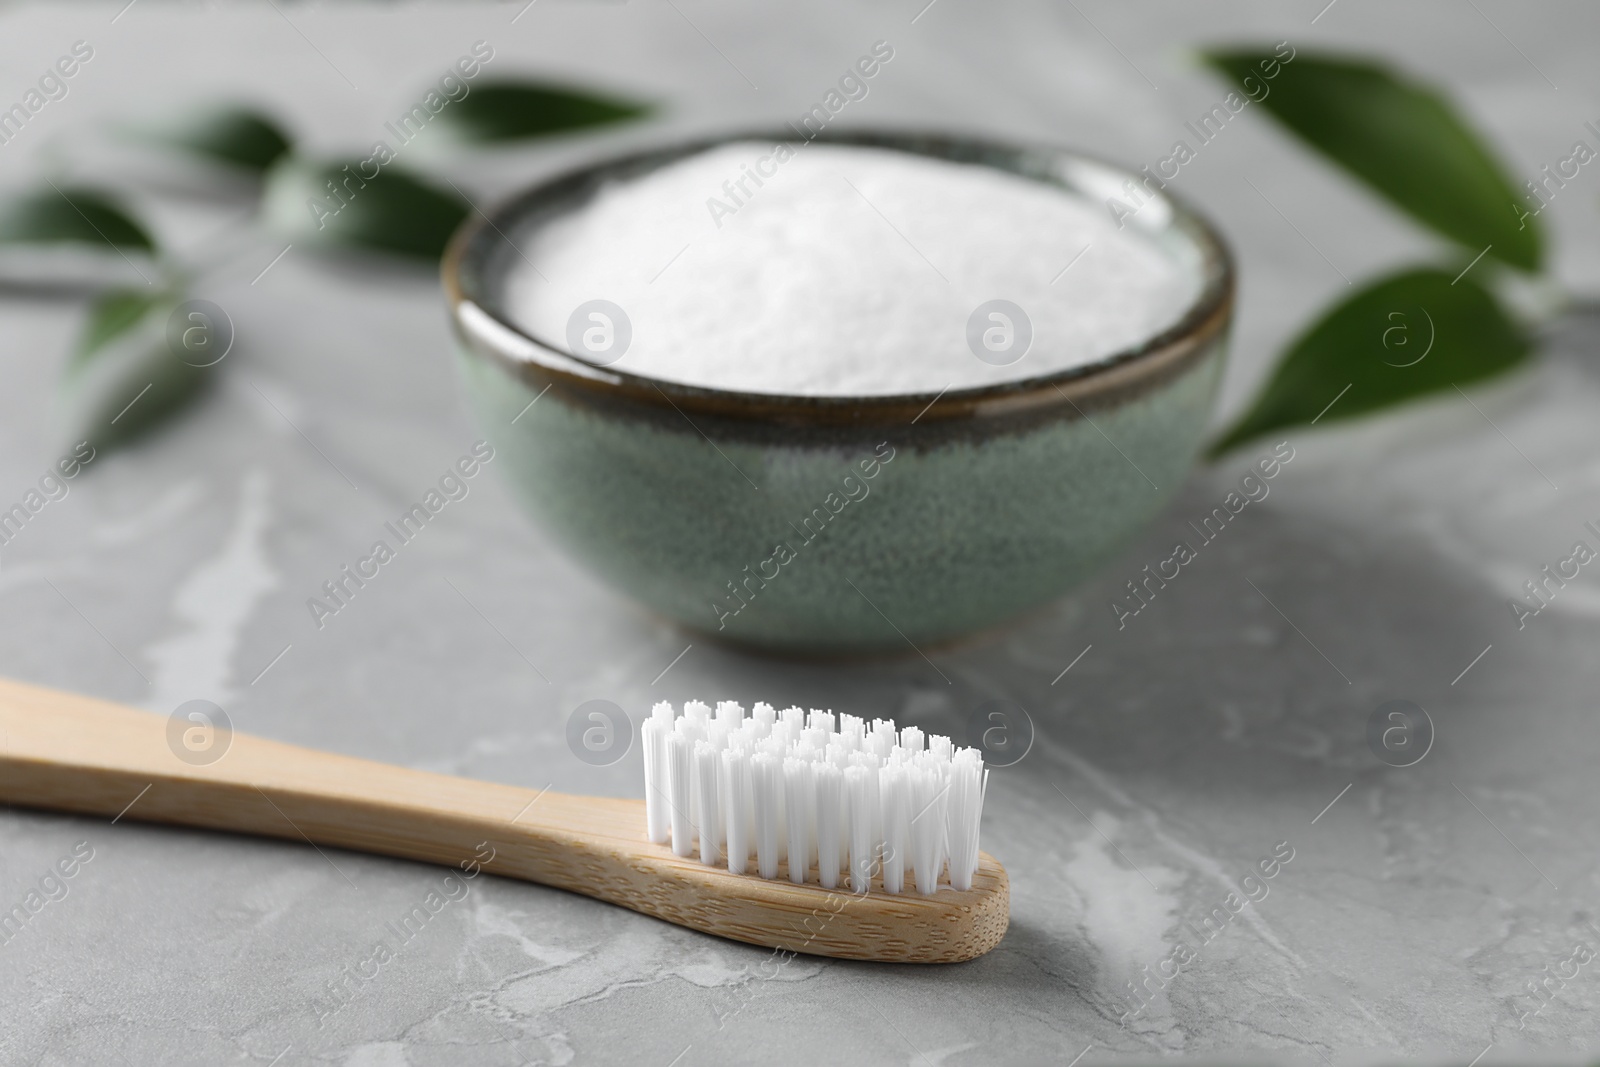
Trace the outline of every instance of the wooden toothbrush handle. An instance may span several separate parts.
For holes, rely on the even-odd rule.
[[[973,958],[998,944],[1008,925],[1009,887],[1004,868],[983,854],[972,889],[924,896],[863,895],[728,873],[646,841],[643,801],[574,796],[436,774],[288,745],[239,733],[206,735],[204,723],[141,711],[86,697],[0,679],[0,803],[268,836],[493,873],[571,890],[712,934],[774,948],[844,958],[914,962],[953,962]]]
[[[493,872],[574,889],[596,874],[580,855],[602,840],[630,844],[643,838],[643,805],[637,801],[570,796],[436,774],[284,744],[236,732],[207,731],[204,722],[163,716],[77,695],[0,679],[0,803],[270,836],[455,866],[495,855],[486,865]]]

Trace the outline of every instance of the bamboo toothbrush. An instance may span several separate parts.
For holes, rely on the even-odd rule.
[[[977,753],[907,730],[815,713],[816,721],[759,705],[747,719],[737,705],[687,705],[683,717],[659,704],[642,729],[649,802],[562,795],[390,766],[233,733],[221,759],[197,766],[179,758],[169,743],[169,718],[93,699],[0,679],[0,803],[270,836],[454,866],[472,859],[483,845],[494,851],[484,870],[573,891],[708,933],[774,949],[852,959],[925,963],[966,961],[996,946],[1009,924],[1009,887],[1005,870],[976,846],[984,776]],[[805,859],[791,875],[787,851],[790,841]]]

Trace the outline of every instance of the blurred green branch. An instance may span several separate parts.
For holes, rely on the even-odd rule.
[[[208,107],[169,123],[129,127],[123,132],[134,140],[192,163],[202,180],[220,187],[248,186],[254,200],[253,223],[269,232],[322,251],[356,250],[425,262],[436,260],[471,206],[455,187],[393,164],[397,151],[423,132],[462,145],[498,145],[583,131],[639,118],[651,109],[639,103],[534,81],[452,79],[455,92],[429,92],[411,112],[385,127],[396,143],[377,142],[368,157],[328,162],[303,157],[290,133],[276,119],[251,107],[233,104]],[[0,246],[69,247],[116,253],[148,283],[142,288],[113,287],[94,297],[62,378],[77,435],[112,448],[163,424],[208,390],[232,341],[232,326],[216,305],[185,299],[201,266],[177,261],[123,199],[105,190],[47,180],[43,186],[0,203]]]
[[[1284,427],[1353,418],[1507,372],[1524,361],[1532,349],[1526,328],[1504,309],[1494,291],[1504,272],[1538,275],[1545,255],[1539,226],[1490,152],[1439,92],[1371,61],[1349,57],[1300,54],[1290,63],[1276,64],[1273,51],[1241,49],[1206,53],[1204,60],[1257,102],[1298,139],[1380,195],[1406,215],[1450,242],[1443,264],[1414,266],[1373,281],[1326,311],[1291,344],[1250,408],[1211,445],[1212,458],[1239,444]]]

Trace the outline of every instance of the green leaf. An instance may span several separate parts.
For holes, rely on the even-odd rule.
[[[374,157],[354,162],[310,164],[289,159],[269,172],[266,194],[266,213],[271,224],[297,242],[328,248],[354,248],[436,259],[470,208],[454,191],[442,189]]]
[[[1452,282],[1452,274],[1433,268],[1416,268],[1382,279],[1330,310],[1294,343],[1249,412],[1209,449],[1213,458],[1242,442],[1284,427],[1349,419],[1418,397],[1499,374],[1521,363],[1529,351],[1528,337],[1501,309],[1491,294],[1466,276]]]
[[[441,124],[467,140],[490,142],[543,137],[630,120],[647,115],[650,108],[642,103],[578,91],[547,83],[513,80],[495,80],[472,85],[467,97],[449,103],[437,116]]]
[[[180,298],[172,292],[153,293],[136,290],[116,290],[103,295],[93,305],[67,366],[64,381],[66,403],[76,436],[99,447],[114,448],[142,437],[188,407],[211,386],[217,375],[215,367],[196,367],[179,359],[173,350],[168,321]]]
[[[68,187],[50,187],[0,202],[0,243],[77,243],[102,248],[135,250],[153,254],[156,249],[155,241],[138,222],[107,196],[91,189]]]
[[[142,290],[113,290],[102,295],[91,305],[88,318],[67,364],[68,378],[81,372],[92,360],[95,354],[103,350],[121,336],[136,328],[157,305],[170,302],[170,295]]]
[[[1285,63],[1276,53],[1241,50],[1209,53],[1204,57],[1304,141],[1350,172],[1416,219],[1476,254],[1488,247],[1490,255],[1510,265],[1530,271],[1540,269],[1543,242],[1522,196],[1517,193],[1488,149],[1439,93],[1371,61],[1300,53]]]
[[[291,150],[292,140],[272,118],[244,105],[224,104],[198,109],[169,124],[140,128],[133,132],[151,141],[176,147],[219,163],[251,171],[263,172]]]

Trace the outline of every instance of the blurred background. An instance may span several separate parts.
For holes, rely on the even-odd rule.
[[[807,112],[877,40],[895,55],[839,125],[963,131],[1077,147],[1135,168],[1155,161],[1231,88],[1197,54],[1251,44],[1374,57],[1444,92],[1519,188],[1600,135],[1599,15],[1587,4],[1455,3],[831,3],[774,7],[663,0],[616,3],[187,5],[140,1],[0,8],[0,107],[21,100],[65,55],[77,71],[0,146],[0,195],[23,196],[53,184],[108,190],[194,272],[187,291],[226,311],[234,337],[212,395],[126,447],[108,448],[0,549],[0,673],[168,713],[190,699],[216,702],[240,730],[389,762],[567,792],[638,796],[636,757],[595,768],[567,749],[566,719],[584,700],[607,699],[638,716],[656,699],[731,699],[866,709],[950,733],[993,699],[1025,707],[1035,735],[1027,757],[990,782],[984,844],[1012,873],[1013,928],[998,950],[961,967],[925,971],[766,955],[553,890],[484,878],[344,1001],[330,992],[439,875],[416,865],[291,845],[28,812],[0,811],[0,905],[8,907],[83,840],[94,856],[24,934],[0,944],[0,1058],[9,1063],[726,1063],[762,1058],[939,1064],[1260,1057],[1264,1062],[1580,1062],[1594,1051],[1600,985],[1578,947],[1598,946],[1600,807],[1592,792],[1600,597],[1586,572],[1523,626],[1509,604],[1599,522],[1600,170],[1584,166],[1541,211],[1547,270],[1507,296],[1531,321],[1539,357],[1511,375],[1367,420],[1293,431],[1296,459],[1197,567],[1123,631],[1104,605],[1254,460],[1252,448],[1197,470],[1177,502],[1096,582],[1003,634],[920,658],[821,665],[748,657],[648,616],[568,563],[524,517],[492,470],[338,615],[317,625],[305,603],[480,437],[460,402],[436,269],[428,259],[328,251],[261,216],[254,184],[219,182],[116,131],[171,120],[202,102],[243,101],[273,117],[305,158],[359,158],[477,42],[493,50],[486,69],[649,105],[647,117],[530,141],[484,144],[420,137],[399,162],[476,206],[575,162],[697,133],[773,125]],[[1372,276],[1438,254],[1441,243],[1250,107],[1198,153],[1170,188],[1217,222],[1238,257],[1240,296],[1217,428],[1236,418],[1305,325]],[[0,268],[0,506],[20,501],[77,441],[64,369],[104,284],[138,284],[146,258],[6,247]],[[1269,887],[1174,979],[1145,981],[1178,942],[1280,844],[1294,855]],[[1368,740],[1374,712],[1397,699],[1427,711],[1432,747],[1412,766],[1393,767]]]

